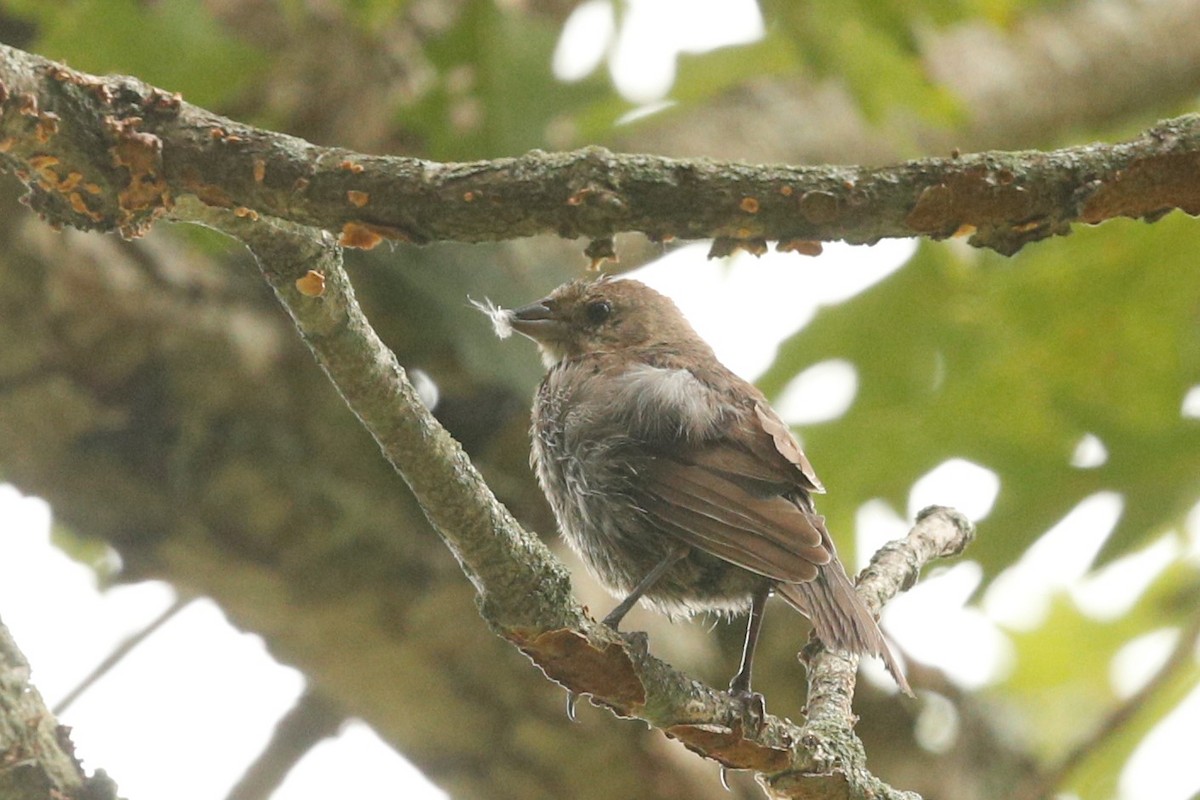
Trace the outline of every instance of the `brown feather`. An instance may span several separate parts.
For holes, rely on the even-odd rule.
[[[813,492],[824,493],[825,489],[800,447],[790,429],[771,409],[760,402],[756,402],[754,407],[755,413],[764,431],[771,436],[776,451],[797,468],[804,479],[805,488]]]
[[[670,459],[660,458],[640,476],[639,502],[674,533],[693,545],[742,567],[778,580],[791,581],[811,580],[816,575],[815,566],[827,563],[832,558],[807,513],[782,496],[755,496],[728,479],[697,466],[686,465]],[[673,517],[676,508],[687,513]]]

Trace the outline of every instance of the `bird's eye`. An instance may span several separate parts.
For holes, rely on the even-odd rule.
[[[607,300],[598,300],[592,302],[587,305],[585,311],[587,318],[590,323],[598,325],[608,319],[612,311],[612,306]]]

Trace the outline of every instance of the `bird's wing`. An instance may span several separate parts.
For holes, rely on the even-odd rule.
[[[657,527],[697,548],[743,568],[779,581],[794,582],[810,581],[816,577],[819,566],[829,563],[834,556],[821,532],[822,520],[779,492],[788,484],[781,483],[779,471],[750,453],[724,440],[695,450],[679,458],[661,454],[639,471],[635,489],[636,501]]]
[[[759,453],[760,458],[769,461],[773,455],[781,456],[793,465],[803,478],[802,483],[808,491],[824,493],[825,489],[789,428],[770,407],[761,402],[756,402],[754,406],[755,416],[762,429],[770,438],[770,443],[774,450],[775,454]],[[766,446],[764,439],[751,437],[761,448]]]

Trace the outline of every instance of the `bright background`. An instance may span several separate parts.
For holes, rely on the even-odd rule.
[[[304,688],[300,674],[271,660],[258,637],[233,630],[214,603],[195,599],[63,713],[86,767],[108,769],[129,799],[209,800],[223,796]],[[1120,498],[1102,493],[1084,500],[969,608],[964,606],[983,578],[970,558],[938,570],[886,610],[885,627],[905,650],[945,671],[968,689],[1001,680],[1012,664],[1011,634],[1036,628],[1063,591],[1089,616],[1106,620],[1122,614],[1170,561],[1181,554],[1200,563],[1200,510],[1194,510],[1185,531],[1169,532],[1151,546],[1092,574],[1091,561],[1121,512]],[[50,541],[50,511],[44,503],[0,485],[0,614],[33,665],[33,679],[49,705],[55,705],[124,639],[141,630],[176,601],[170,588],[158,582],[98,591],[95,573],[64,556]],[[729,366],[754,379],[772,362],[777,344],[824,305],[846,299],[889,274],[911,254],[912,243],[888,241],[873,248],[827,246],[823,255],[798,269],[794,256],[705,260],[706,245],[684,247],[639,272],[639,277],[672,296]],[[607,64],[620,91],[650,112],[661,107],[673,80],[677,54],[758,38],[764,31],[754,2],[640,0],[631,3],[618,23],[607,1],[581,3],[565,29],[553,66],[562,79],[580,78]],[[361,723],[348,723],[338,737],[313,749],[276,793],[277,800],[308,800],[344,794],[349,774],[361,777],[360,793],[386,797],[431,798],[444,796]],[[1140,745],[1121,777],[1122,800],[1184,800],[1200,790],[1200,691],[1194,691]],[[903,514],[882,503],[866,503],[857,517],[858,552],[869,555],[881,542],[904,533],[914,512],[930,503],[956,506],[977,521],[984,520],[1001,487],[994,472],[956,459],[917,480]],[[777,404],[790,423],[835,419],[855,401],[855,370],[844,362],[824,362],[797,376]],[[1130,696],[1169,654],[1176,634],[1164,629],[1132,641],[1111,662],[1110,679],[1119,697]],[[1106,459],[1102,445],[1084,439],[1075,455],[1081,466]],[[951,716],[931,722],[928,747],[946,735]],[[203,752],[204,770],[177,759]],[[877,665],[867,663],[867,677],[887,685]]]
[[[70,726],[85,767],[103,767],[119,779],[122,793],[131,800],[168,796],[183,800],[222,798],[304,688],[299,673],[272,660],[257,637],[234,630],[211,601],[195,599],[60,716]],[[928,664],[937,664],[966,688],[980,688],[1005,676],[1013,658],[1007,632],[1034,629],[1044,620],[1055,592],[1064,591],[1088,614],[1100,620],[1121,615],[1181,550],[1200,563],[1200,506],[1191,514],[1189,528],[1089,576],[1090,564],[1121,509],[1114,496],[1096,495],[1083,502],[988,589],[979,605],[964,606],[983,578],[980,568],[968,559],[934,573],[886,609],[883,626],[902,648]],[[1,485],[0,612],[34,667],[34,682],[53,707],[125,638],[147,626],[175,601],[170,586],[154,582],[97,591],[95,573],[57,551],[50,541],[50,511],[46,503]],[[751,379],[771,363],[776,343],[823,304],[843,301],[898,268],[911,253],[910,242],[886,242],[871,248],[830,245],[811,269],[797,269],[790,255],[705,261],[706,245],[685,247],[634,274],[672,297],[726,364]],[[347,789],[347,775],[359,776],[363,793],[395,786],[393,797],[445,797],[363,724],[354,721],[303,759],[275,795],[276,800],[317,800]],[[1200,691],[1194,691],[1139,747],[1122,776],[1122,800],[1186,800],[1200,790],[1200,763],[1193,756],[1200,737]],[[882,502],[864,504],[858,516],[859,553],[867,556],[886,540],[904,535],[914,513],[930,503],[954,506],[976,521],[984,520],[1000,487],[993,472],[960,460],[944,464],[915,483],[904,519]],[[790,423],[837,417],[854,401],[853,377],[840,369],[816,367],[798,376],[777,405]],[[1168,630],[1132,641],[1113,660],[1109,676],[1119,696],[1133,694],[1163,662],[1176,640]],[[931,719],[929,746],[935,747],[953,718]],[[891,684],[881,667],[867,659],[863,672],[882,687]],[[177,761],[182,754],[205,752],[205,771]],[[175,782],[180,770],[192,774],[188,787]]]

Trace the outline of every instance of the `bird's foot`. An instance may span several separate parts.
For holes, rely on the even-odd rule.
[[[568,690],[567,697],[567,716],[571,722],[578,722],[576,712],[578,700],[580,695],[573,691]]]
[[[731,687],[729,694],[734,703],[740,708],[743,731],[751,736],[757,736],[761,731],[765,723],[766,713],[764,696],[759,692]]]

